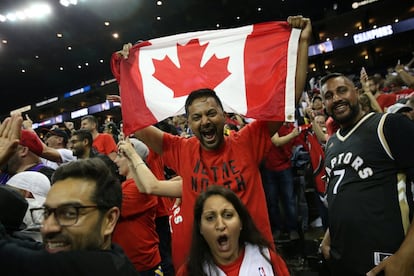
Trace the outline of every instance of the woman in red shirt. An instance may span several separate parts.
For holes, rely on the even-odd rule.
[[[249,213],[237,195],[229,189],[222,186],[211,186],[197,198],[194,210],[194,222],[192,236],[192,242],[189,257],[186,263],[177,271],[177,276],[196,275],[216,275],[221,276],[246,275],[290,275],[288,270],[283,260],[273,251],[272,247],[262,235],[255,225]]]

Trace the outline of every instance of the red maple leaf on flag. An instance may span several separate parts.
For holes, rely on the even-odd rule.
[[[188,95],[191,91],[203,88],[209,88],[213,89],[226,79],[231,74],[227,68],[229,57],[218,59],[215,54],[201,67],[201,61],[208,43],[201,46],[198,39],[192,39],[185,45],[177,44],[177,51],[179,62],[178,68],[167,55],[161,60],[153,59],[155,70],[153,76],[166,86],[173,90],[175,97],[178,97]]]

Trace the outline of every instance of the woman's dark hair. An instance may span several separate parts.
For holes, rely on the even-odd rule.
[[[214,195],[220,195],[232,204],[239,216],[242,226],[239,239],[239,243],[240,247],[244,247],[245,243],[249,243],[260,247],[261,254],[271,263],[268,257],[264,255],[263,250],[265,248],[271,248],[270,243],[265,239],[256,226],[249,212],[238,196],[231,190],[222,186],[213,185],[209,187],[207,190],[199,195],[196,201],[194,209],[194,218],[192,236],[192,242],[187,263],[188,275],[195,276],[207,275],[203,270],[204,263],[211,264],[214,268],[214,260],[209,247],[203,236],[200,234],[201,218],[203,212],[205,201],[210,197]],[[215,272],[218,276],[218,271]]]
[[[223,111],[223,106],[221,101],[214,90],[208,88],[204,88],[202,89],[196,90],[190,93],[186,100],[185,105],[185,112],[188,116],[188,110],[189,106],[193,103],[194,100],[205,97],[206,98],[207,98],[211,97],[215,99],[217,103]]]

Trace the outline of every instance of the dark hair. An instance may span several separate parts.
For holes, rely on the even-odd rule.
[[[82,116],[81,121],[86,120],[88,120],[90,122],[95,123],[97,130],[98,128],[98,121],[96,117],[92,115],[87,115],[83,117]]]
[[[341,73],[330,73],[320,79],[320,85],[321,89],[322,87],[328,80],[333,78],[340,77],[347,78]]]
[[[205,202],[208,198],[214,195],[220,195],[232,204],[239,216],[243,227],[241,230],[239,240],[239,244],[242,248],[246,242],[254,245],[258,245],[264,258],[271,262],[264,254],[262,251],[265,247],[271,249],[270,243],[263,236],[256,226],[249,212],[238,196],[231,190],[222,186],[212,185],[204,192],[199,195],[196,201],[194,209],[194,218],[192,236],[192,242],[187,263],[187,268],[190,276],[191,275],[197,276],[202,275],[208,276],[203,270],[203,266],[205,263],[210,264],[214,264],[214,260],[209,247],[203,236],[200,234],[201,218]]]
[[[319,95],[314,95],[312,98],[312,102],[313,104],[315,100],[318,99],[321,101],[323,100],[321,96]]]
[[[196,90],[190,93],[187,98],[185,104],[185,111],[187,115],[189,106],[193,103],[193,101],[199,98],[203,98],[203,97],[207,98],[211,97],[215,99],[217,103],[221,108],[223,111],[224,109],[221,101],[218,97],[215,91],[211,89],[207,88],[203,88],[203,89]]]
[[[105,163],[99,158],[89,158],[87,159],[81,159],[64,164],[57,168],[52,177],[52,184],[68,178],[74,178],[90,180],[94,181],[96,185],[94,193],[91,197],[91,200],[99,206],[102,206],[109,209],[115,206],[121,209],[122,199],[122,194],[120,182],[113,174]]]
[[[73,132],[72,137],[74,136],[78,136],[79,139],[83,141],[84,139],[88,140],[88,144],[92,147],[93,142],[93,138],[91,132],[88,130],[84,129],[80,129]]]

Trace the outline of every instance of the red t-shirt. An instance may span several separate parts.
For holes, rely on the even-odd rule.
[[[112,241],[120,245],[123,249],[125,253],[138,271],[145,271],[153,268],[161,262],[161,259],[158,247],[159,239],[156,229],[155,221],[157,206],[157,197],[150,195],[140,193],[133,179],[128,179],[122,183],[122,204],[121,215],[113,234]]]
[[[165,180],[164,171],[164,163],[160,155],[159,155],[150,149],[149,148],[149,153],[146,159],[146,162],[148,166],[157,179],[161,180]],[[169,216],[173,203],[173,199],[165,197],[158,197],[157,213],[157,217]]]
[[[297,139],[293,138],[287,143],[281,146],[277,146],[273,144],[270,151],[267,156],[265,160],[265,167],[270,170],[275,171],[280,171],[285,170],[291,167],[292,147],[297,143]],[[285,136],[292,132],[294,128],[293,124],[290,123],[286,125],[284,124],[279,128],[278,133],[279,137]]]
[[[414,95],[414,90],[412,89],[403,89],[401,90],[396,92],[380,94],[376,99],[379,105],[382,109],[384,112],[384,108],[386,108],[394,104],[400,99],[404,98],[408,98]]]
[[[114,139],[113,139],[112,135],[111,135],[107,133],[99,133],[95,139],[94,138],[92,146],[99,152],[99,153],[107,155],[113,152],[117,152],[117,146]]]
[[[188,138],[183,138],[165,133],[163,143],[163,157],[165,164],[178,173],[183,178],[182,193],[182,204],[177,212],[178,218],[174,213],[172,222],[177,224],[171,228],[180,229],[180,235],[172,235],[173,264],[176,268],[180,267],[184,262],[189,251],[191,240],[191,233],[193,222],[193,211],[196,197],[210,185],[221,185],[232,189],[240,198],[250,212],[256,224],[266,238],[273,243],[267,208],[259,168],[260,163],[271,146],[270,136],[265,122],[256,121],[247,125],[238,132],[234,132],[229,136],[225,136],[225,143],[219,150],[207,151],[202,149],[199,141],[196,137]]]

